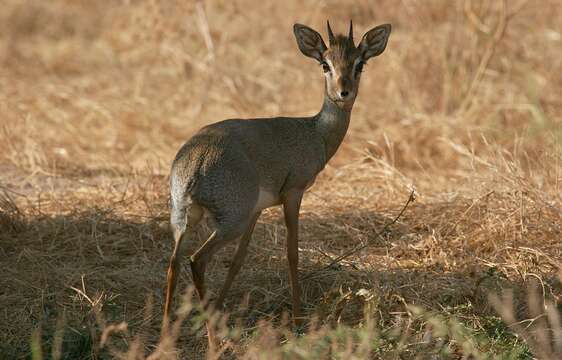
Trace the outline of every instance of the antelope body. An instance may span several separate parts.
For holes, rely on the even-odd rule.
[[[334,35],[328,22],[329,49],[318,32],[304,25],[294,24],[294,32],[298,46],[303,54],[316,60],[321,64],[325,75],[325,98],[320,112],[314,116],[290,118],[284,117],[243,120],[239,119],[227,120],[204,127],[180,148],[172,165],[170,181],[171,203],[171,223],[174,234],[175,245],[168,270],[168,284],[163,322],[167,324],[184,245],[192,238],[193,229],[206,213],[214,223],[214,232],[189,259],[195,288],[201,301],[205,299],[204,275],[206,266],[211,257],[227,243],[239,239],[239,244],[224,284],[214,304],[214,309],[220,309],[232,282],[242,265],[253,229],[262,210],[275,205],[283,205],[287,234],[287,253],[292,291],[293,317],[297,324],[300,319],[300,290],[297,271],[298,259],[298,231],[299,211],[303,194],[313,183],[317,175],[336,152],[347,131],[352,107],[356,97],[363,64],[370,58],[380,55],[385,49],[391,28],[388,24],[377,26],[366,33],[357,47],[353,41],[353,31],[351,23],[348,36]],[[213,340],[213,332],[208,323],[207,328],[210,346]]]

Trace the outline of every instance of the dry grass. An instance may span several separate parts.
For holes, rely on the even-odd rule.
[[[320,106],[323,88],[319,68],[299,54],[290,28],[295,21],[323,30],[326,17],[341,31],[352,17],[358,33],[384,21],[394,24],[387,52],[367,66],[348,135],[340,151],[305,198],[302,213],[300,253],[304,309],[311,321],[307,335],[298,336],[283,327],[290,301],[284,251],[284,229],[278,208],[267,211],[257,225],[246,263],[227,300],[230,311],[228,351],[231,357],[267,358],[449,358],[469,357],[546,358],[561,351],[559,324],[561,303],[562,131],[562,1],[508,1],[506,10],[502,1],[325,1],[321,2],[211,1],[206,2],[138,0],[104,2],[68,0],[5,0],[0,10],[0,247],[1,283],[0,352],[2,358],[61,358],[110,358],[129,351],[129,358],[141,358],[157,350],[166,267],[172,244],[167,223],[167,173],[178,146],[201,126],[224,118],[313,114]],[[177,334],[178,358],[202,358],[206,341],[197,328],[202,318],[195,309],[183,308],[188,316]],[[219,288],[233,250],[231,246],[217,255],[210,266],[209,289]],[[414,186],[419,196],[395,225],[379,233],[400,210]],[[326,270],[330,260],[363,243],[367,248]],[[539,286],[528,300],[525,294],[530,282]],[[181,287],[191,284],[188,270],[182,273]]]

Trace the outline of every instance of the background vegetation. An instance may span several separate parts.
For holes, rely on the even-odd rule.
[[[386,52],[366,67],[348,135],[340,151],[305,197],[301,219],[300,268],[307,327],[291,332],[286,325],[290,302],[284,245],[284,227],[279,209],[269,209],[260,219],[251,243],[249,256],[227,299],[229,317],[216,321],[224,336],[224,357],[256,358],[458,358],[553,359],[562,353],[561,217],[562,73],[562,2],[558,0],[490,0],[264,1],[50,0],[3,0],[0,13],[0,358],[145,358],[203,358],[206,341],[200,326],[203,316],[188,292],[181,312],[185,318],[173,335],[159,342],[166,267],[173,243],[168,228],[167,179],[170,163],[181,144],[203,125],[226,118],[313,114],[320,108],[323,92],[321,69],[299,53],[291,30],[294,22],[306,23],[324,33],[327,18],[335,30],[345,32],[352,17],[357,37],[377,24],[391,22],[394,28]],[[233,250],[232,246],[215,256],[209,270],[209,288],[216,291],[222,282]],[[397,216],[414,189],[416,197],[395,224],[384,226]],[[192,284],[186,267],[181,276],[182,290]],[[365,247],[335,264],[333,260],[356,247]]]

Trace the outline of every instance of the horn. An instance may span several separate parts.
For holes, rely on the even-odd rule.
[[[330,26],[329,20],[327,20],[327,27],[329,38],[329,42],[331,46],[334,43],[335,39],[335,37]]]
[[[353,26],[352,21],[350,18],[350,23],[348,39],[353,43]]]

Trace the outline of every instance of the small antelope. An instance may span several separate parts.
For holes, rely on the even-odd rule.
[[[295,24],[293,29],[300,52],[318,61],[322,67],[325,79],[325,94],[321,112],[311,117],[282,117],[244,120],[236,119],[226,120],[204,127],[181,147],[173,162],[170,179],[171,205],[171,222],[175,243],[167,274],[167,289],[164,313],[164,327],[168,324],[173,295],[185,243],[191,240],[194,228],[204,215],[209,216],[214,224],[214,232],[189,259],[195,288],[201,302],[205,297],[205,268],[213,254],[228,243],[239,239],[239,243],[224,284],[213,305],[215,309],[220,309],[227,293],[246,256],[248,244],[257,220],[263,210],[276,205],[283,205],[287,234],[287,253],[292,294],[293,318],[296,325],[301,320],[300,307],[300,290],[298,278],[298,234],[299,212],[303,194],[314,182],[317,175],[336,152],[348,129],[351,111],[357,94],[363,67],[368,60],[384,52],[391,30],[390,24],[377,26],[366,33],[358,45],[354,44],[352,22],[347,36],[334,35],[328,21],[329,49],[325,44],[320,34],[306,25]],[[212,327],[207,323],[209,345],[213,346],[214,337]]]

